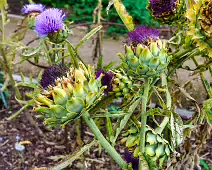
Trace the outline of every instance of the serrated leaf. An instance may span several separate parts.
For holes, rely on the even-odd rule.
[[[181,117],[176,113],[174,113],[170,112],[170,126],[172,134],[171,133],[172,137],[171,141],[174,148],[180,144],[182,142],[183,138],[183,123]]]
[[[129,31],[133,31],[134,29],[134,25],[132,16],[129,15],[124,5],[121,1],[122,0],[113,0],[114,4],[114,8],[115,7],[118,14],[121,19]]]
[[[132,105],[130,106],[128,110],[128,114],[122,119],[118,128],[116,129],[115,134],[115,135],[111,137],[110,141],[111,141],[114,146],[116,141],[116,140],[118,137],[120,133],[125,126],[128,122],[135,109],[136,109],[140,102],[142,98],[143,97],[138,97],[136,96],[133,101],[134,101]]]

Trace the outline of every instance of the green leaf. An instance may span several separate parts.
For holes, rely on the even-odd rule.
[[[103,60],[103,56],[100,56],[99,60],[98,58],[97,69],[98,70],[102,69],[103,65],[102,67]]]
[[[210,168],[208,164],[202,159],[200,159],[200,165],[202,165],[203,166],[205,170],[211,170],[212,168],[212,167]]]
[[[76,48],[76,52],[77,51],[79,47],[83,44],[95,34],[104,26],[101,25],[97,27],[92,30],[87,34],[84,36],[84,37],[76,47],[75,50]]]
[[[133,103],[129,108],[128,110],[128,114],[122,119],[118,128],[116,129],[115,134],[115,135],[111,137],[110,141],[111,141],[114,146],[116,141],[116,140],[118,137],[120,133],[125,126],[128,122],[135,109],[136,109],[140,102],[142,98],[143,97],[138,97],[136,96],[133,100],[132,104]]]
[[[118,14],[121,19],[129,31],[133,31],[134,29],[134,25],[132,16],[129,15],[125,7],[121,1],[122,0],[115,0],[113,1],[114,3],[114,7],[115,7]]]
[[[117,62],[118,61],[113,61],[111,62],[105,66],[104,65],[103,70],[107,71],[108,70],[112,68]]]
[[[28,104],[26,104],[19,110],[11,116],[8,118],[7,119],[7,120],[11,120],[15,118],[25,110],[25,109],[34,104],[34,101],[32,100],[30,100],[26,103]]]
[[[173,113],[169,111],[170,115],[170,125],[172,136],[171,141],[174,148],[180,144],[182,142],[183,138],[183,122],[181,118],[178,114],[173,112]]]

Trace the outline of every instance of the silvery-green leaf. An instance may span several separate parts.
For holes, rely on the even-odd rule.
[[[84,101],[80,98],[76,97],[72,97],[67,103],[66,105],[66,109],[70,112],[73,112],[80,113],[85,106],[85,105]]]

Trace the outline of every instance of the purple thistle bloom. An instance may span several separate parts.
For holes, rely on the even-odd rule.
[[[46,10],[36,17],[35,28],[34,30],[38,33],[38,35],[43,37],[48,36],[49,33],[54,33],[60,30],[63,30],[64,28],[64,23],[63,23],[66,18],[66,16],[63,12],[63,11],[56,8],[51,8]]]
[[[102,73],[103,75],[103,76],[101,80],[102,86],[107,86],[107,87],[104,91],[105,94],[108,95],[108,93],[112,91],[113,87],[112,86],[113,73],[111,72],[106,72],[103,70],[99,70],[96,74],[96,78],[99,78]]]
[[[42,77],[40,83],[43,88],[46,88],[50,85],[55,85],[55,80],[58,78],[65,76],[69,70],[69,68],[63,65],[54,65],[48,68],[43,72]]]
[[[128,33],[128,37],[129,37],[126,43],[129,45],[132,45],[137,46],[137,44],[146,44],[150,41],[148,40],[157,40],[159,36],[160,33],[159,30],[146,27],[147,26],[139,26],[135,28],[134,31]]]
[[[134,158],[131,153],[127,150],[125,150],[124,155],[124,157],[126,161],[129,165],[130,162],[132,165],[133,170],[138,170],[139,160],[139,159]]]
[[[176,6],[176,0],[150,0],[150,6],[152,10],[154,16],[160,18],[163,14],[167,14],[171,13],[175,10]]]
[[[28,4],[24,6],[21,10],[22,13],[27,15],[34,12],[38,13],[42,13],[44,11],[45,7],[44,5],[40,4]]]

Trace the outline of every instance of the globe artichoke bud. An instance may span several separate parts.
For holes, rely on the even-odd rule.
[[[190,4],[192,5],[190,9],[187,11],[186,16],[188,18],[189,22],[188,27],[189,25],[189,28],[187,32],[187,35],[191,37],[192,39],[196,44],[200,51],[202,51],[206,52],[209,57],[212,57],[212,50],[211,45],[212,47],[212,16],[211,18],[212,13],[211,10],[212,6],[212,2],[209,0],[200,0],[195,3],[196,4]]]
[[[167,160],[170,156],[172,151],[173,151],[167,140],[162,137],[163,136],[157,133],[151,128],[147,125],[146,133],[145,150],[145,155],[151,159],[151,162],[153,162],[161,168],[165,160]],[[123,134],[124,138],[121,141],[122,144],[125,143],[125,145],[129,150],[133,152],[134,159],[135,158],[139,157],[139,152],[140,134],[139,130],[132,126],[127,132]]]
[[[102,84],[102,86],[106,86],[107,87],[104,92],[106,95],[115,93],[116,98],[117,97],[129,97],[130,93],[132,92],[134,87],[132,82],[132,78],[126,75],[126,73],[122,70],[113,70],[106,72],[103,70],[99,70],[96,74],[97,79],[101,74],[102,76],[102,80],[101,78]]]
[[[120,57],[122,61],[121,65],[127,73],[129,75],[138,78],[155,77],[159,76],[162,71],[164,71],[168,64],[170,60],[170,56],[168,56],[166,46],[166,42],[158,38],[159,34],[160,33],[156,30],[145,27],[137,27],[135,30],[129,33],[129,37],[126,43],[125,50],[125,55],[119,54],[118,54]]]
[[[147,8],[149,9],[152,15],[155,19],[163,24],[167,24],[171,25],[173,22],[178,21],[185,18],[184,17],[183,14],[185,10],[185,4],[184,0],[150,0]]]
[[[37,94],[34,98],[37,104],[37,105],[34,109],[35,112],[41,112],[45,120],[45,124],[47,124],[53,127],[65,124],[80,116],[83,112],[83,110],[88,110],[94,106],[97,101],[100,100],[104,93],[105,86],[101,86],[101,77],[97,79],[94,73],[94,68],[89,65],[87,69],[81,62],[78,69],[74,68],[70,68],[63,66],[59,66],[55,65],[45,70],[42,76],[40,83],[42,87],[41,94]]]
[[[66,20],[66,16],[63,12],[63,11],[56,8],[51,8],[46,10],[38,16],[36,18],[35,26],[34,30],[38,33],[38,36],[43,37],[48,37],[51,42],[56,43],[61,43],[67,39],[69,33],[69,29],[67,27],[64,23],[65,18]]]

